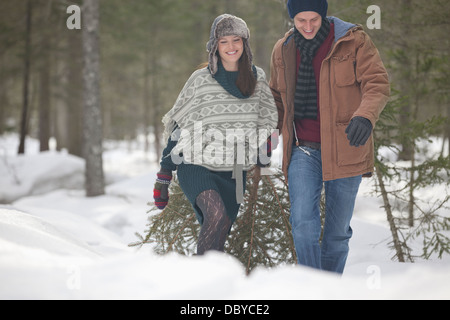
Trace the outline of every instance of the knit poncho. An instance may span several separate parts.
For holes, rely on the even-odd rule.
[[[174,164],[183,162],[190,164],[200,165],[214,171],[233,171],[238,164],[242,170],[249,170],[256,162],[259,148],[277,127],[278,116],[276,106],[264,72],[261,68],[256,67],[257,75],[257,83],[254,94],[250,97],[243,99],[235,97],[213,78],[208,68],[197,70],[191,76],[180,93],[172,109],[164,116],[163,121],[165,125],[165,141],[172,133],[172,139],[178,139],[177,145],[171,153]],[[174,131],[177,125],[178,129]]]

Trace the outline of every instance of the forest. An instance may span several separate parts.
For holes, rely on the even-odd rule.
[[[217,15],[226,12],[242,17],[248,24],[251,31],[251,43],[256,63],[268,73],[271,53],[274,44],[292,25],[287,13],[285,0],[219,0],[215,1],[139,0],[99,0],[99,103],[101,107],[102,131],[104,139],[133,139],[138,134],[152,131],[157,138],[153,141],[160,148],[161,117],[173,104],[185,81],[196,67],[206,60],[205,45],[208,39],[211,23]],[[82,156],[83,64],[82,35],[85,18],[81,1],[51,0],[0,0],[0,134],[7,132],[20,132],[40,138],[43,151],[47,149],[49,136],[56,138],[58,149],[67,148],[71,154]],[[396,2],[383,0],[377,2],[379,29],[370,29],[374,18],[370,11],[371,1],[329,0],[329,13],[344,20],[363,25],[376,44],[389,71],[396,97],[403,100],[402,112],[398,119],[404,124],[412,120],[424,121],[435,115],[450,117],[449,94],[449,23],[446,17],[450,10],[450,3],[442,0],[408,0]],[[75,12],[67,9],[72,5],[79,6],[80,28],[70,28]],[[440,127],[437,133],[448,140],[450,128]]]
[[[214,18],[223,13],[233,14],[245,19],[251,32],[250,42],[254,55],[254,62],[269,74],[271,53],[275,42],[293,26],[286,9],[286,0],[193,0],[187,1],[159,0],[0,0],[0,135],[14,133],[20,138],[18,154],[26,151],[25,137],[29,136],[39,140],[41,152],[49,150],[49,140],[55,141],[57,149],[87,159],[87,178],[94,178],[88,194],[94,196],[103,193],[101,158],[102,142],[107,140],[130,141],[141,135],[146,139],[145,150],[160,155],[163,147],[161,118],[172,106],[189,75],[207,59],[205,47]],[[390,76],[392,96],[375,133],[377,148],[386,147],[394,151],[397,160],[408,161],[406,168],[390,167],[379,155],[377,165],[377,190],[384,201],[384,207],[388,215],[393,203],[402,202],[409,213],[408,224],[414,225],[419,212],[423,212],[414,195],[422,186],[437,183],[448,184],[450,136],[448,121],[450,114],[450,23],[448,19],[450,2],[443,0],[380,0],[375,3],[368,0],[329,0],[328,14],[363,26],[379,50]],[[408,260],[408,246],[392,216],[393,245],[400,261]],[[440,157],[429,159],[422,142],[437,136],[442,143]],[[439,239],[431,239],[426,251],[449,252],[448,238],[444,236]],[[426,226],[448,231],[449,218],[440,218]],[[405,182],[404,186],[387,196],[387,182],[393,180]],[[446,208],[449,197],[447,193],[428,213],[434,216],[437,209]]]

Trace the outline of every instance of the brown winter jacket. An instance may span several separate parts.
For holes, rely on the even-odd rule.
[[[389,98],[390,89],[387,71],[382,62],[378,51],[369,37],[359,26],[348,23],[334,17],[328,17],[331,23],[335,23],[335,41],[330,52],[322,63],[319,88],[322,167],[324,181],[359,175],[368,175],[373,171],[374,163],[374,150],[372,135],[364,146],[354,147],[349,144],[345,131],[351,119],[357,115],[369,119],[374,127]],[[283,139],[283,161],[282,168],[286,178],[291,157],[294,138],[293,124],[294,118],[294,96],[296,84],[296,48],[292,29],[285,36],[277,42],[272,53],[270,86],[277,105],[279,116],[278,127]]]

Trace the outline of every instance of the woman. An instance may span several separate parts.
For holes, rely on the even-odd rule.
[[[168,189],[172,176],[172,171],[177,170],[180,186],[193,207],[201,227],[196,254],[201,255],[210,250],[223,251],[227,235],[238,213],[243,196],[246,173],[260,158],[255,156],[255,149],[263,146],[277,125],[278,118],[276,106],[263,70],[252,64],[252,54],[249,43],[249,31],[245,22],[241,18],[225,14],[216,18],[212,26],[207,48],[209,55],[208,66],[195,71],[184,86],[174,106],[163,118],[168,144],[164,151],[154,190],[155,205],[160,209],[164,209],[168,201]]]

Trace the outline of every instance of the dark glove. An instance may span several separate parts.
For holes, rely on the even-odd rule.
[[[347,137],[350,142],[350,145],[353,146],[358,147],[365,144],[370,136],[372,132],[373,127],[371,123],[368,119],[358,116],[353,118],[348,126],[344,132],[347,133]]]
[[[156,182],[154,188],[154,196],[155,204],[158,209],[162,210],[167,206],[169,199],[169,194],[168,190],[170,183],[172,179],[172,172],[166,169],[162,169],[157,173],[157,177]]]
[[[266,154],[268,158],[271,158],[272,156],[272,151],[276,149],[278,145],[278,132],[275,132],[277,133],[273,133],[270,137],[269,136],[266,142]],[[269,163],[263,164],[262,163],[258,152],[257,162],[257,166],[258,166],[262,168],[266,167],[270,167],[270,161],[269,159]]]

